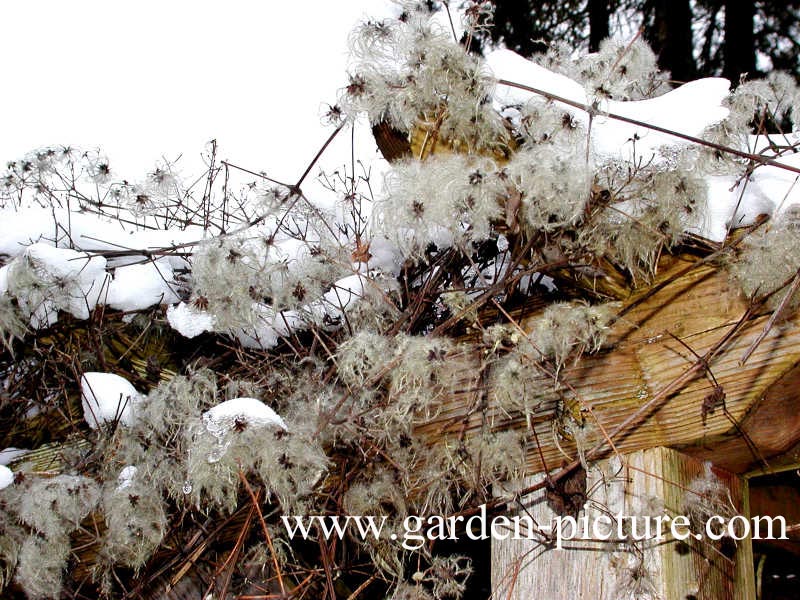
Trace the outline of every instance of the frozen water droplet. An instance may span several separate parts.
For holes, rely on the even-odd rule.
[[[192,484],[189,481],[185,481],[185,482],[182,489],[183,493],[188,495],[192,492],[193,488]]]
[[[211,450],[208,455],[207,458],[208,463],[215,463],[219,461],[225,454],[231,442],[229,440],[224,443],[220,440],[217,445],[215,449]]]
[[[508,251],[509,244],[508,240],[503,234],[499,234],[498,238],[496,243],[498,251],[503,252]]]
[[[203,420],[207,431],[217,438],[218,441],[222,439],[226,432],[230,430],[229,426],[226,427],[226,424],[212,418],[208,412],[203,415]]]

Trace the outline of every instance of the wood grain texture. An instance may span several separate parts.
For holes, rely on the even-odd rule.
[[[752,568],[752,550],[749,543],[739,543],[731,560],[726,558],[714,544],[691,537],[683,544],[669,538],[659,543],[654,541],[638,543],[637,548],[598,540],[565,541],[561,550],[551,543],[525,539],[494,540],[492,546],[493,599],[514,600],[545,598],[552,600],[615,600],[629,596],[624,593],[639,584],[641,590],[651,590],[664,600],[685,600],[689,598],[704,598],[710,600],[750,600],[754,598],[754,580]],[[702,462],[670,449],[656,448],[632,453],[621,460],[615,457],[596,463],[588,472],[590,499],[585,510],[590,522],[601,514],[649,515],[666,514],[673,516],[685,514],[686,490],[692,480],[704,472]],[[539,525],[549,525],[555,515],[544,501],[544,490],[525,499],[525,514],[531,515]],[[718,470],[714,473],[730,492],[730,497],[738,510],[745,511],[742,481],[733,474]],[[640,560],[644,568],[641,579],[632,578],[628,569]],[[521,485],[526,486],[541,480],[542,475],[534,475]],[[651,597],[641,593],[633,597]]]
[[[796,391],[800,382],[800,317],[796,314],[772,329],[743,366],[739,359],[762,331],[770,313],[755,314],[712,361],[676,393],[665,398],[612,441],[622,453],[661,446],[677,447],[741,473],[794,450],[800,443],[800,396]],[[582,445],[587,449],[604,440],[604,432],[612,431],[681,375],[730,331],[745,313],[748,305],[725,270],[706,264],[673,281],[648,298],[646,290],[625,300],[624,305],[632,307],[612,329],[606,347],[597,354],[583,356],[578,362],[563,368],[561,378],[571,389],[562,386],[555,394],[584,421]],[[453,394],[439,418],[421,429],[437,436],[454,429],[455,421],[469,432],[488,425],[496,429],[524,426],[522,419],[515,419],[489,404],[484,416],[476,412],[485,384],[478,379],[482,359],[477,351],[454,363]],[[576,457],[576,443],[555,424],[558,401],[546,402],[532,418],[542,450],[544,465],[532,442],[528,454],[528,471],[534,473],[556,468],[566,456]],[[663,269],[654,285],[685,268],[694,257],[680,257],[664,260]],[[712,410],[703,410],[704,400],[723,391],[725,403],[718,401]],[[552,377],[537,376],[542,389],[555,389]],[[522,328],[529,332],[536,313],[519,321]]]

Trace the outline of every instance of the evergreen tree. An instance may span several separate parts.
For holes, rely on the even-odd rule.
[[[507,47],[527,56],[543,51],[554,41],[562,42],[578,50],[596,51],[602,39],[610,35],[630,36],[637,26],[641,26],[643,36],[657,54],[660,68],[670,72],[673,80],[680,82],[703,76],[724,76],[737,84],[743,75],[751,79],[773,70],[785,70],[800,79],[800,0],[620,0],[567,0],[563,2],[524,0],[496,0],[495,27],[485,34],[482,42],[502,42]],[[623,22],[627,31],[621,31]]]
[[[673,80],[683,82],[697,78],[697,67],[693,57],[692,14],[690,0],[645,0],[642,5],[644,37],[658,56],[659,66],[662,70],[669,71]]]

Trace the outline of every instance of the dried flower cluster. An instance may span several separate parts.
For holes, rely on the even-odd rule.
[[[653,97],[668,91],[667,74],[659,71],[655,54],[639,37],[629,43],[621,43],[620,40],[608,39],[601,43],[599,51],[588,56],[576,57],[572,48],[558,44],[553,46],[545,57],[545,65],[554,70],[584,84],[592,94],[616,100],[638,100]]]
[[[666,91],[667,82],[645,44],[605,42],[598,54],[576,61],[558,47],[541,61],[578,82],[594,100],[586,120],[546,96],[498,106],[492,100],[496,84],[484,63],[431,18],[438,3],[402,0],[394,18],[366,22],[352,34],[353,72],[331,116],[352,121],[365,112],[372,125],[387,125],[407,141],[411,151],[394,163],[374,201],[370,177],[328,175],[327,185],[340,199],[333,209],[306,197],[300,185],[282,185],[263,176],[235,191],[210,149],[208,178],[202,194],[183,185],[170,164],[160,164],[139,183],[117,182],[105,157],[68,148],[42,150],[9,165],[0,187],[3,208],[39,209],[60,227],[29,239],[24,250],[4,245],[0,275],[0,337],[5,345],[1,407],[21,423],[40,414],[68,421],[52,438],[65,448],[53,472],[28,465],[0,496],[0,587],[19,585],[30,598],[49,598],[84,585],[110,597],[164,584],[164,572],[187,574],[202,562],[221,593],[279,595],[290,584],[300,596],[356,596],[355,589],[395,600],[459,599],[478,565],[429,543],[411,553],[386,539],[347,535],[333,543],[315,530],[301,543],[279,526],[281,515],[373,515],[387,517],[387,535],[408,516],[451,515],[491,499],[494,486],[523,476],[539,434],[570,440],[582,452],[591,427],[568,383],[570,369],[582,355],[604,351],[626,293],[655,276],[660,257],[702,228],[712,176],[730,188],[759,175],[753,163],[685,145],[642,156],[635,137],[624,142],[629,159],[596,152],[591,138],[605,102],[654,98]],[[758,230],[729,263],[748,298],[772,294],[773,307],[800,264],[796,225],[789,221]],[[731,142],[761,113],[773,125],[795,118],[799,95],[791,82],[779,76],[741,86],[730,100],[731,118],[714,127],[715,140]],[[113,370],[130,378],[144,392],[130,424],[110,420],[92,430],[82,422],[76,393],[82,372]],[[654,595],[643,557],[626,552],[618,560],[618,587],[626,598]],[[686,509],[699,521],[724,503],[710,471],[693,485]],[[156,294],[142,307],[119,291],[126,277],[146,271]],[[492,17],[488,2],[472,1],[466,6],[466,40]],[[89,547],[93,566],[80,576],[65,572],[71,553]],[[234,399],[262,413],[241,410],[216,421],[213,410]],[[129,247],[101,238],[113,231],[136,241]],[[48,442],[21,428],[27,442]],[[24,381],[42,382],[35,393]],[[102,221],[101,234],[86,233]]]
[[[770,294],[769,303],[774,308],[781,302],[783,294],[779,292],[796,276],[800,262],[800,235],[796,227],[790,224],[786,225],[778,224],[770,228],[758,232],[749,238],[747,251],[732,266],[732,273],[741,286],[743,293],[752,298]],[[797,302],[796,295],[787,304],[792,308],[796,307]]]

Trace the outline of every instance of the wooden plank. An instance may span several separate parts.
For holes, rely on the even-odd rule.
[[[705,437],[700,443],[682,448],[684,452],[703,460],[711,460],[716,464],[729,470],[739,473],[761,470],[765,466],[761,460],[754,458],[751,447],[756,448],[771,469],[778,469],[786,465],[800,464],[800,446],[798,438],[800,434],[800,364],[796,364],[755,399],[750,411],[741,417],[738,428],[732,428],[719,435]],[[743,436],[747,436],[748,443],[743,443]]]
[[[728,333],[745,313],[748,305],[724,269],[705,265],[672,282],[644,301],[635,296],[625,302],[633,308],[613,327],[607,347],[598,354],[586,356],[562,370],[562,380],[570,385],[558,392],[585,425],[580,433],[586,449],[604,440],[604,433],[616,428],[694,364],[707,351]],[[740,358],[763,329],[770,315],[766,312],[753,317],[710,364],[676,394],[667,397],[613,442],[624,453],[659,446],[703,446],[712,448],[721,441],[736,459],[727,465],[741,473],[748,470],[762,458],[769,459],[800,443],[800,430],[795,419],[770,419],[769,414],[781,400],[796,396],[793,389],[799,374],[778,385],[800,362],[800,317],[796,313],[779,327],[774,327],[745,364],[740,366]],[[472,432],[488,425],[496,429],[525,426],[524,419],[507,416],[489,402],[484,411],[478,411],[488,382],[480,379],[483,356],[477,351],[460,355],[454,363],[453,391],[439,417],[420,429],[435,441],[445,432]],[[544,464],[532,440],[528,456],[528,472],[535,473],[555,467],[566,455],[576,457],[576,441],[557,426],[559,407],[556,402],[543,404],[543,412],[534,418]],[[663,281],[687,265],[689,258],[678,258],[660,275]],[[750,447],[738,424],[748,420],[747,435],[763,446],[760,458]],[[710,396],[723,392],[725,411],[719,402],[710,410],[703,410]],[[554,389],[552,377],[540,375],[536,377],[541,389]],[[521,328],[530,331],[535,314],[520,320]]]

